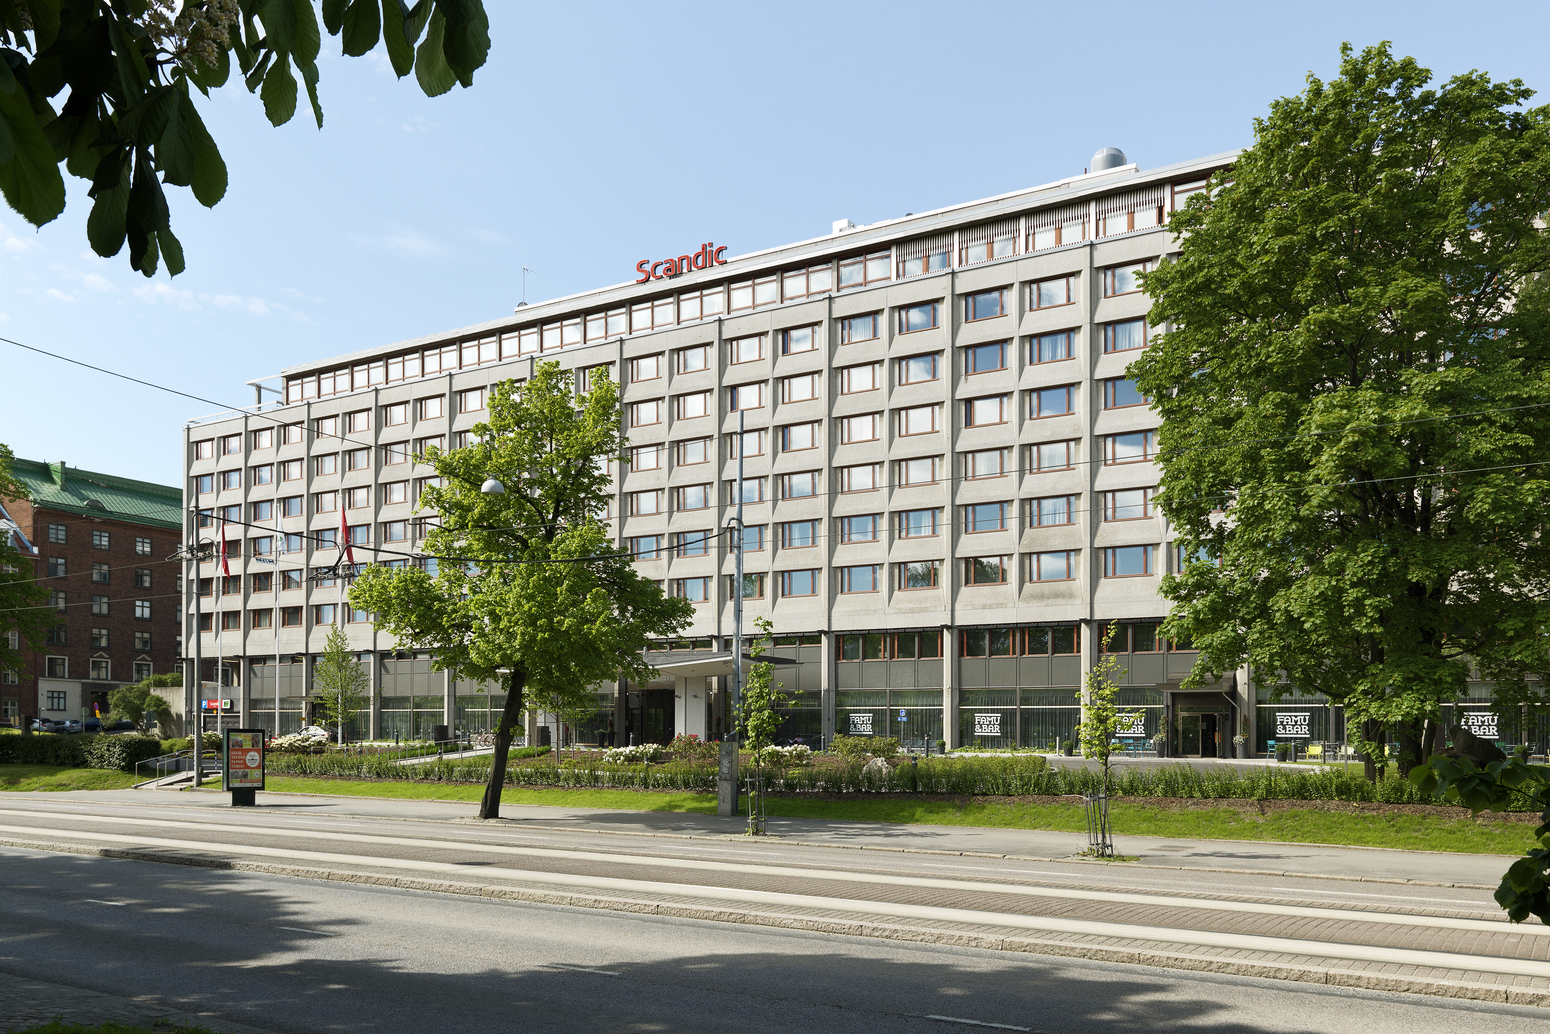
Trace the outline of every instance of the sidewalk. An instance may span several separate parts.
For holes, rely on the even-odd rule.
[[[1511,857],[1261,842],[1128,836],[1120,829],[1114,839],[1121,855],[1138,856],[1138,864],[1191,870],[1266,873],[1369,881],[1402,882],[1495,889]],[[1007,856],[1041,860],[1070,860],[1086,848],[1086,834],[1049,831],[771,817],[766,824],[772,838],[814,846],[869,850]],[[586,833],[669,838],[742,837],[746,820],[705,815],[503,804],[501,821],[523,829],[571,829]],[[477,807],[474,803],[274,793],[259,793],[257,809],[239,809],[243,814],[286,813],[299,820],[311,815],[438,823],[474,823]],[[6,796],[41,803],[70,801],[197,809],[214,813],[233,812],[226,794],[139,790],[71,792]]]

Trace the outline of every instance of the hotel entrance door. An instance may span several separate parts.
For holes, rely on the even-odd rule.
[[[1220,740],[1225,716],[1209,713],[1180,715],[1179,736],[1179,755],[1185,757],[1215,758],[1222,756]]]

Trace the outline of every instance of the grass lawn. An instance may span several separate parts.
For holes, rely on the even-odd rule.
[[[1310,843],[1472,853],[1520,855],[1532,847],[1531,826],[1426,816],[1363,814],[1291,809],[1260,816],[1229,809],[1175,810],[1132,800],[1116,801],[1110,811],[1117,835]],[[1078,804],[958,804],[951,802],[861,798],[843,801],[813,799],[769,798],[768,815],[831,820],[1032,829],[1083,832],[1086,824]],[[707,814],[715,814],[717,798],[709,794],[639,792],[623,790],[507,789],[501,799],[508,804]],[[388,782],[270,777],[266,785],[273,791],[478,802],[484,788],[467,784]]]
[[[126,789],[134,784],[135,776],[115,770],[75,768],[42,765],[0,763],[0,791],[22,792]]]

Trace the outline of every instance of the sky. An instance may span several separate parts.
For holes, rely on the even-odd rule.
[[[38,230],[0,203],[0,336],[209,400],[200,403],[0,343],[0,439],[21,456],[173,485],[183,477],[182,428],[188,420],[253,403],[249,382],[293,365],[506,317],[526,293],[529,303],[631,280],[636,260],[690,251],[709,239],[729,247],[728,257],[826,234],[838,218],[865,224],[1045,183],[1082,171],[1098,148],[1114,145],[1145,169],[1247,146],[1270,102],[1337,73],[1341,41],[1360,47],[1387,40],[1443,79],[1474,69],[1550,92],[1549,7],[1507,0],[1466,18],[1456,2],[1254,4],[977,2],[594,3],[534,4],[488,0],[492,53],[470,88],[427,99],[412,79],[396,80],[383,52],[343,59],[336,40],[325,39],[320,88],[326,123],[320,131],[305,108],[278,130],[236,78],[200,108],[231,172],[227,195],[207,210],[184,188],[166,188],[188,271],[146,279],[128,267],[127,252],[101,259],[86,246],[87,183],[68,178],[69,201],[62,217]]]

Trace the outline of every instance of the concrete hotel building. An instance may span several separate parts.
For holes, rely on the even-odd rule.
[[[1124,374],[1148,339],[1147,300],[1134,278],[1176,248],[1162,224],[1232,153],[1143,172],[1112,150],[1095,157],[1096,172],[1040,187],[858,228],[842,220],[830,235],[744,256],[699,242],[639,267],[641,280],[529,306],[497,321],[284,370],[283,402],[192,421],[186,431],[188,501],[209,514],[198,533],[212,542],[224,519],[232,575],[201,565],[204,677],[214,678],[217,642],[242,720],[286,732],[304,721],[310,667],[332,622],[344,622],[379,695],[359,734],[423,736],[435,725],[485,729],[502,700],[431,671],[429,657],[404,649],[343,606],[342,585],[308,575],[336,563],[342,503],[359,561],[411,563],[420,529],[411,508],[430,471],[414,458],[428,444],[458,447],[482,417],[490,384],[529,377],[533,361],[556,359],[584,385],[601,368],[620,381],[633,463],[618,472],[614,527],[647,576],[696,603],[693,628],[659,656],[663,678],[647,686],[600,687],[598,717],[581,740],[665,740],[677,732],[717,735],[732,622],[733,558],[721,530],[732,512],[739,416],[746,420],[746,614],[773,620],[780,680],[798,694],[785,735],[899,735],[909,744],[1048,745],[1069,738],[1079,717],[1078,690],[1109,622],[1127,675],[1121,703],[1145,709],[1135,739],[1167,729],[1170,754],[1215,756],[1242,730],[1259,750],[1276,735],[1273,711],[1301,710],[1314,740],[1329,737],[1333,712],[1313,699],[1263,707],[1241,672],[1202,693],[1178,691],[1197,655],[1159,637],[1159,579],[1176,562],[1167,523],[1152,507],[1156,418]]]

